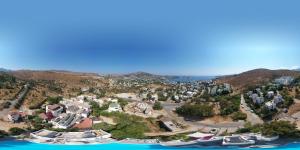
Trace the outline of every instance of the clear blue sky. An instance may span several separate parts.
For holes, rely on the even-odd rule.
[[[199,75],[215,75],[236,73],[255,68],[268,68],[272,69],[285,68],[294,68],[300,65],[300,3],[295,0],[210,0],[135,0],[80,1],[72,0],[52,0],[47,2],[38,0],[34,1],[29,0],[23,1],[8,0],[0,2],[0,67],[11,69],[53,69],[107,73],[123,73],[141,71],[159,74]]]

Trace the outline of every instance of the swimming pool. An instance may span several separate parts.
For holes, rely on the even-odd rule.
[[[244,149],[246,148],[228,147],[212,147],[190,148],[184,148],[164,147],[159,145],[139,144],[120,144],[114,143],[110,144],[106,144],[84,145],[60,145],[44,144],[40,144],[24,141],[15,141],[11,140],[13,141],[1,141],[0,144],[0,150],[170,150],[174,149],[174,150],[178,149],[183,150],[192,150],[199,149],[203,150],[220,149],[220,150],[225,149],[223,150],[230,149]],[[300,149],[300,143],[293,143],[277,147],[269,148],[267,149],[282,150],[296,150]],[[261,148],[250,148],[254,150],[259,149],[263,149]]]

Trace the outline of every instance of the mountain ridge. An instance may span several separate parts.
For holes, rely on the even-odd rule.
[[[289,76],[296,77],[300,76],[300,72],[297,71],[280,69],[281,70],[274,70],[259,68],[261,69],[248,70],[250,71],[243,72],[239,74],[232,75],[222,76],[216,79],[217,82],[224,83],[228,83],[230,84],[237,89],[244,89],[250,86],[254,86],[265,83],[280,77],[285,76]]]

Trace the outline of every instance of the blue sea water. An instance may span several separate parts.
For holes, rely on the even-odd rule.
[[[44,144],[40,144],[23,141],[1,141],[0,144],[0,150],[197,150],[195,149],[202,150],[209,150],[216,149],[220,150],[237,149],[249,149],[249,148],[227,147],[210,147],[190,148],[184,148],[164,147],[159,145],[137,144],[119,144],[115,143],[111,144],[106,144],[84,145],[60,145]],[[300,143],[292,143],[290,144],[284,145],[276,147],[270,148],[265,148],[263,149],[282,150],[300,150]],[[257,150],[262,149],[264,148],[251,148],[251,150]]]

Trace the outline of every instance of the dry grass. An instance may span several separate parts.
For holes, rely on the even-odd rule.
[[[291,76],[295,77],[300,76],[300,72],[288,70],[275,70],[259,69],[255,69],[257,70],[253,70],[242,73],[241,74],[228,76],[222,77],[217,80],[217,82],[222,83],[228,83],[232,85],[233,85],[233,87],[239,90],[247,88],[249,86],[253,86],[268,82],[276,78],[283,76]]]

